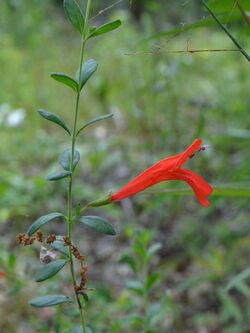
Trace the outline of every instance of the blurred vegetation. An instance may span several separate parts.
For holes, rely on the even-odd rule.
[[[199,1],[127,1],[123,0],[92,21],[98,24],[109,18],[120,18],[123,22],[122,28],[103,38],[96,38],[87,50],[87,57],[98,60],[99,68],[82,99],[80,119],[84,121],[109,112],[114,113],[114,118],[92,128],[83,134],[78,148],[83,154],[79,169],[79,180],[75,186],[76,195],[84,202],[117,189],[144,168],[164,157],[183,150],[196,137],[202,137],[211,148],[189,162],[191,168],[210,181],[218,190],[209,209],[201,208],[193,196],[180,195],[186,188],[182,183],[163,183],[136,197],[98,212],[115,223],[119,236],[114,240],[79,231],[80,248],[89,256],[90,283],[95,289],[89,303],[88,316],[95,333],[128,332],[241,333],[250,331],[250,290],[246,279],[227,291],[226,287],[233,277],[248,266],[250,246],[249,199],[250,79],[249,64],[238,51],[229,52],[173,53],[169,51],[193,49],[235,49],[234,45],[216,24],[206,24],[198,29],[185,29],[189,23],[202,19],[207,15]],[[0,271],[6,272],[6,277],[0,279],[0,333],[60,332],[70,332],[71,323],[66,320],[63,314],[68,311],[77,324],[77,315],[68,307],[36,312],[27,305],[27,301],[45,287],[30,282],[38,267],[39,248],[20,250],[15,243],[16,233],[24,231],[33,220],[51,210],[58,211],[66,201],[66,183],[48,184],[45,177],[54,167],[63,148],[67,148],[64,133],[38,116],[36,110],[41,107],[60,114],[72,122],[73,94],[49,78],[52,71],[76,72],[79,38],[67,23],[62,11],[62,1],[38,0],[2,0],[0,4],[0,125],[1,129],[0,152],[1,164],[0,187]],[[144,309],[143,294],[126,283],[130,280],[140,284],[140,278],[133,269],[133,260],[138,261],[136,248],[143,248],[145,252],[154,243],[162,243],[148,264],[148,270],[159,274],[147,297],[148,309]],[[250,52],[249,31],[233,1],[212,0],[211,4],[240,42]],[[93,16],[114,1],[94,1]],[[56,278],[51,280],[48,289],[55,292],[60,289]],[[52,227],[63,235],[65,226],[57,224]],[[63,287],[68,290],[67,276],[62,273]],[[250,4],[241,0],[247,11]],[[52,326],[56,315],[58,327]],[[145,323],[150,323],[146,332]]]

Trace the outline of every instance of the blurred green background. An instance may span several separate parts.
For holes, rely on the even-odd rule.
[[[225,289],[228,283],[249,265],[250,241],[249,201],[250,193],[249,161],[250,117],[250,77],[249,64],[239,51],[183,53],[172,53],[171,51],[192,49],[232,49],[236,48],[218,26],[205,18],[209,16],[202,6],[201,1],[187,0],[168,1],[138,0],[129,1],[93,0],[92,12],[93,24],[100,25],[108,20],[120,18],[123,24],[119,30],[89,41],[84,59],[95,58],[100,66],[81,97],[80,123],[106,113],[114,113],[114,118],[93,126],[81,135],[78,145],[81,157],[74,189],[75,198],[84,202],[101,197],[109,191],[118,189],[139,172],[160,159],[184,150],[196,137],[201,137],[210,148],[190,161],[189,166],[210,182],[216,189],[209,208],[205,210],[189,192],[185,184],[174,182],[162,183],[135,197],[91,213],[100,214],[114,223],[118,233],[117,238],[109,238],[78,228],[76,237],[81,249],[88,257],[90,286],[95,288],[90,297],[87,313],[89,325],[95,333],[125,332],[164,333],[241,333],[250,331],[250,288],[247,283],[249,272],[237,280],[229,291]],[[70,292],[67,272],[61,272],[60,276],[43,285],[37,285],[32,279],[39,266],[39,247],[21,249],[15,242],[16,234],[25,231],[30,223],[41,215],[66,208],[67,181],[48,183],[45,175],[57,168],[59,154],[69,146],[68,138],[59,128],[39,117],[36,109],[43,108],[59,114],[72,124],[74,101],[74,93],[50,79],[50,72],[57,71],[73,74],[77,70],[80,38],[65,18],[61,0],[1,0],[0,5],[0,149],[1,168],[0,179],[0,270],[5,272],[5,278],[0,278],[0,333],[70,332],[73,322],[77,324],[77,314],[69,307],[36,311],[27,304],[29,299],[47,291]],[[250,52],[250,30],[233,0],[221,1],[212,0],[211,6],[243,46]],[[157,277],[150,287],[146,296],[140,292],[140,258],[155,245],[146,266],[147,275],[157,271]],[[65,226],[57,222],[46,229],[65,235]],[[241,0],[242,5],[249,18],[250,6],[248,1]],[[201,24],[189,29],[189,24],[200,20]]]

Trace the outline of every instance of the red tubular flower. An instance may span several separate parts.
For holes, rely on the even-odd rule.
[[[1,278],[5,277],[5,273],[1,271],[0,272],[0,278]]]
[[[158,162],[141,173],[136,177],[132,180],[120,190],[111,196],[111,202],[119,201],[136,194],[160,182],[170,180],[182,180],[186,182],[193,190],[196,196],[199,201],[203,206],[208,207],[210,204],[207,198],[213,192],[213,188],[202,178],[197,174],[189,170],[181,168],[184,163],[198,151],[205,150],[201,148],[202,140],[197,138],[184,152],[167,158],[162,160]]]

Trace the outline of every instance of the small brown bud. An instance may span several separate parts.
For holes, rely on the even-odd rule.
[[[80,285],[74,285],[74,289],[76,293],[77,292],[81,291],[81,289],[82,289]]]
[[[84,266],[81,268],[80,275],[83,276],[87,273],[88,269],[88,266]]]
[[[53,243],[56,239],[56,235],[53,233],[51,234],[47,237],[46,243],[47,242],[49,244]]]
[[[16,238],[17,242],[20,244],[22,244],[23,240],[23,239],[25,235],[24,233],[21,233],[17,235]]]
[[[77,259],[82,261],[83,259],[84,261],[84,256],[82,256],[76,246],[72,245],[71,244],[72,252],[73,256]]]
[[[66,246],[70,246],[71,244],[71,239],[70,241],[69,237],[65,236],[63,238],[65,247]]]
[[[43,233],[41,231],[37,231],[36,233],[36,237],[35,235],[37,241],[42,243],[43,241]]]

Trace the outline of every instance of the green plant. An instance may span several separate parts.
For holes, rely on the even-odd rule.
[[[127,314],[123,319],[119,321],[120,328],[126,331],[134,332],[157,333],[159,329],[160,322],[170,313],[168,306],[168,298],[167,294],[163,292],[159,292],[160,276],[161,278],[160,270],[155,267],[154,260],[158,252],[161,250],[162,244],[154,241],[154,234],[153,230],[148,230],[141,227],[137,230],[131,225],[126,226],[126,234],[130,241],[130,245],[129,249],[125,251],[121,257],[120,262],[127,264],[133,273],[130,279],[127,281],[126,286],[129,295],[128,299],[134,301],[130,302],[126,310]]]
[[[81,216],[83,210],[79,202],[74,209],[73,198],[73,186],[75,171],[77,165],[80,159],[80,154],[76,149],[77,138],[81,132],[89,126],[99,121],[106,119],[111,118],[113,114],[110,114],[92,119],[80,127],[78,123],[78,118],[80,99],[82,90],[88,81],[97,69],[97,62],[92,59],[84,62],[84,51],[87,41],[92,38],[103,34],[113,30],[119,27],[121,23],[118,19],[98,27],[91,27],[89,24],[89,17],[91,6],[91,0],[87,1],[85,14],[75,0],[64,0],[64,9],[67,16],[73,26],[77,29],[81,36],[81,46],[79,67],[74,78],[64,73],[52,73],[51,77],[57,81],[67,86],[73,90],[76,95],[76,100],[73,124],[73,129],[65,122],[61,116],[42,109],[38,110],[39,114],[45,119],[56,124],[66,131],[71,138],[71,147],[63,152],[58,160],[63,170],[52,173],[48,177],[48,181],[58,181],[67,177],[68,186],[67,214],[63,213],[54,212],[44,215],[39,218],[31,225],[26,234],[21,234],[17,236],[19,243],[26,245],[30,245],[35,241],[50,244],[53,250],[42,247],[40,255],[41,262],[45,264],[36,274],[35,279],[38,283],[44,281],[56,275],[65,265],[69,265],[71,274],[72,284],[75,295],[75,302],[71,297],[63,295],[48,295],[39,297],[31,300],[30,304],[37,308],[52,306],[64,303],[71,303],[78,306],[81,322],[81,327],[73,331],[77,331],[88,332],[84,312],[84,303],[88,301],[88,288],[86,288],[88,267],[84,264],[85,257],[79,251],[73,240],[73,235],[75,223],[79,222],[99,232],[110,235],[114,235],[116,230],[105,220],[97,216]],[[52,234],[45,238],[43,234],[40,230],[44,225],[58,218],[64,220],[67,225],[67,235],[63,236]],[[77,282],[76,267],[75,259],[78,260],[80,268],[80,283]],[[57,254],[54,250],[59,251],[62,255],[64,259],[57,259]]]

